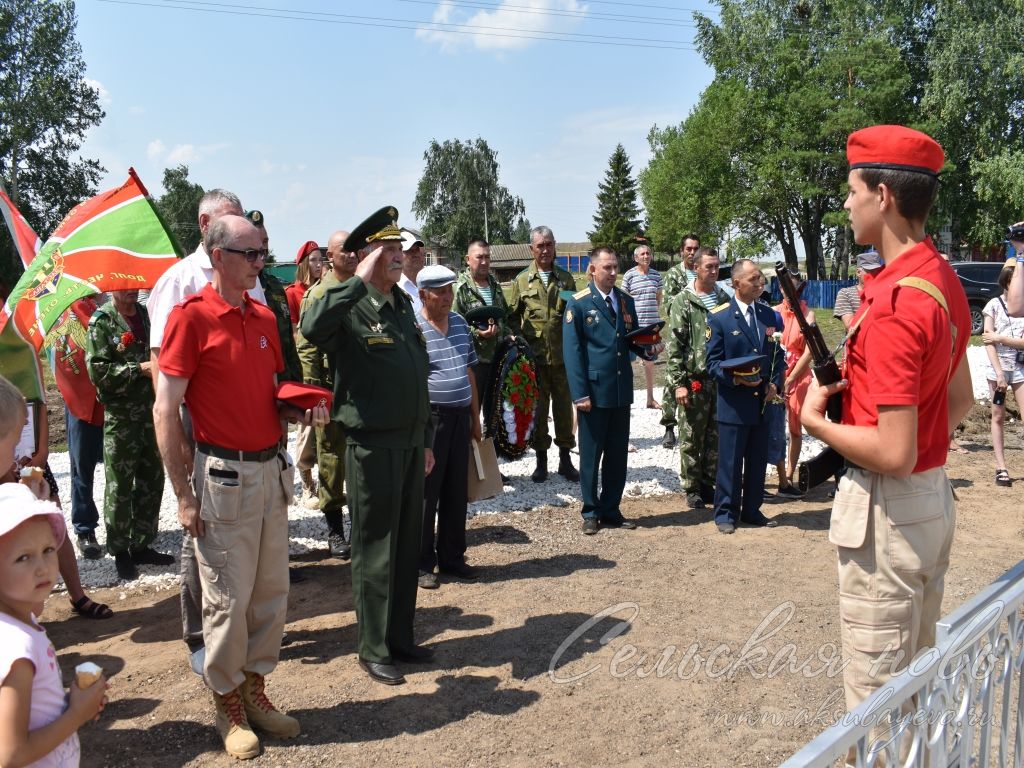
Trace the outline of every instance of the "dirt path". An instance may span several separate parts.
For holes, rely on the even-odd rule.
[[[409,684],[394,689],[373,683],[356,667],[349,564],[314,556],[293,564],[305,579],[291,591],[287,645],[269,686],[272,699],[301,719],[304,734],[291,743],[269,741],[256,766],[397,765],[423,766],[648,765],[724,766],[775,765],[829,724],[842,709],[839,663],[835,559],[826,538],[830,504],[823,489],[805,500],[770,505],[765,510],[782,522],[777,530],[740,529],[735,536],[719,536],[710,523],[710,512],[688,512],[679,496],[624,501],[624,512],[643,526],[637,531],[604,531],[590,538],[580,535],[578,507],[478,517],[469,522],[470,558],[484,570],[479,583],[444,583],[439,591],[420,592],[417,637],[437,650],[435,664],[409,670]],[[95,660],[113,675],[112,701],[101,723],[82,729],[83,766],[235,766],[222,752],[213,724],[212,703],[200,679],[186,668],[176,591],[130,593],[100,592],[119,612],[109,623],[70,618],[64,597],[54,596],[44,616],[66,672],[83,659]],[[1021,559],[1022,514],[1019,490],[994,487],[991,455],[982,443],[963,438],[971,453],[951,456],[950,472],[961,498],[944,614]],[[1024,454],[1013,449],[1007,457],[1019,484]],[[781,718],[782,725],[761,724],[764,715]]]

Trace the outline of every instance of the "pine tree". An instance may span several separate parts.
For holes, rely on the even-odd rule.
[[[631,254],[641,230],[640,210],[637,201],[637,190],[628,156],[623,146],[618,144],[609,161],[609,166],[597,195],[598,209],[594,216],[595,230],[587,234],[594,247],[605,245],[614,248],[619,255],[621,264],[628,264],[631,260]]]

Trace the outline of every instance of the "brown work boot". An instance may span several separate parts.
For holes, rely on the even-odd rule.
[[[251,759],[259,755],[261,747],[258,737],[252,730],[248,721],[240,687],[223,696],[214,692],[213,696],[216,709],[216,726],[224,743],[226,752],[233,757],[240,759]]]
[[[296,719],[278,711],[269,700],[265,694],[264,676],[259,674],[245,671],[245,680],[240,689],[244,703],[245,713],[250,723],[256,728],[270,735],[285,738],[293,738],[298,736],[300,732],[300,724]]]

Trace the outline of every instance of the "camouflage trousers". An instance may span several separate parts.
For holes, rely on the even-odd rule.
[[[348,502],[344,491],[345,475],[345,462],[346,440],[342,425],[332,419],[326,426],[316,429],[316,445],[318,461],[318,489],[320,508],[323,513],[330,532],[343,534],[343,506]]]
[[[718,432],[716,418],[716,391],[713,384],[706,384],[699,392],[690,394],[688,407],[679,406],[678,439],[680,458],[680,477],[684,493],[700,493],[702,486],[715,487],[718,458]]]
[[[107,406],[103,431],[103,442],[106,486],[104,496],[104,513],[107,551],[112,555],[132,550],[144,549],[151,544],[157,532],[158,519],[164,484],[164,471],[158,451],[150,404],[141,403],[114,408]]]
[[[661,426],[668,428],[677,426],[678,421],[677,414],[679,407],[675,400],[674,387],[666,384],[663,390],[661,403],[662,417],[660,422]]]
[[[576,444],[573,428],[573,403],[564,366],[537,364],[537,372],[538,396],[533,444],[536,451],[547,451],[552,441],[549,433],[548,422],[549,407],[553,413],[555,432],[554,442],[558,448],[568,450],[573,448]]]

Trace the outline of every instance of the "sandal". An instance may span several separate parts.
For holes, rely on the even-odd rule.
[[[996,485],[1006,487],[1012,487],[1012,481],[1006,469],[997,469],[995,475],[995,481]]]
[[[111,618],[115,613],[105,604],[98,603],[83,595],[80,599],[71,603],[72,607],[72,612],[89,619],[95,619],[99,620]]]

